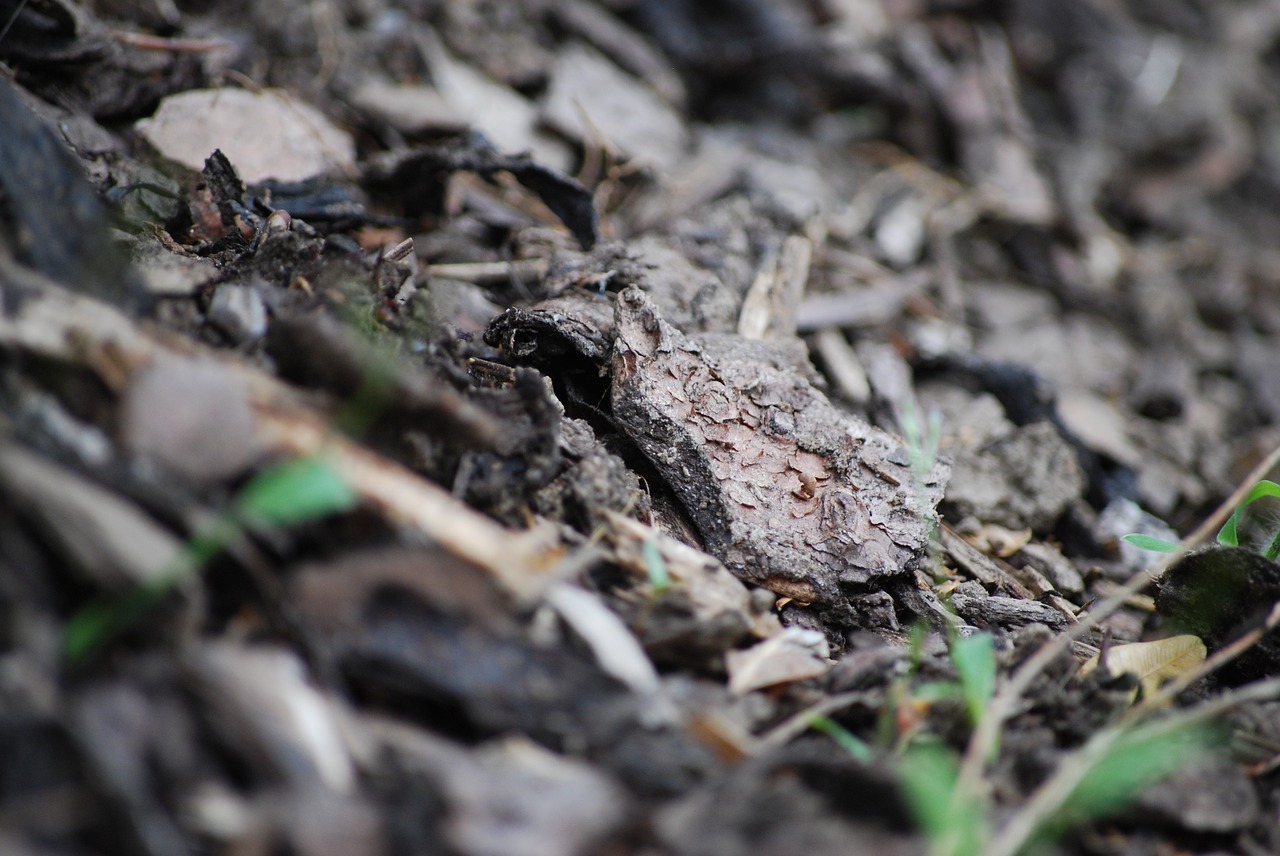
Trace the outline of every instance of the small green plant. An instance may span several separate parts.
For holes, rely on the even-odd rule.
[[[988,836],[986,807],[981,797],[973,793],[963,793],[958,790],[958,765],[953,752],[932,742],[919,741],[908,748],[900,763],[901,786],[909,809],[930,843],[930,853],[934,856],[980,856]]]
[[[1151,786],[1223,745],[1226,738],[1221,728],[1197,720],[1193,710],[1145,725],[1116,725],[1095,734],[1088,743],[1065,758],[1048,782],[1040,787],[1023,810],[985,847],[984,856],[1026,856],[1044,849],[1077,826],[1105,818],[1126,807]]]
[[[177,557],[152,580],[121,597],[102,600],[85,608],[71,618],[63,632],[63,649],[69,661],[80,662],[99,651],[117,635],[131,626],[190,575],[213,559],[246,529],[297,524],[351,508],[358,499],[343,477],[323,457],[307,457],[278,464],[257,475],[242,490],[228,511],[187,542]]]
[[[1244,511],[1250,504],[1267,497],[1280,497],[1280,484],[1269,480],[1262,480],[1255,484],[1218,533],[1217,538],[1219,543],[1229,546],[1239,546],[1238,528]],[[1267,559],[1275,561],[1280,554],[1280,531],[1274,533],[1261,553]]]
[[[1166,703],[1195,679],[1228,661],[1229,645],[1190,673],[1175,679],[1121,717],[1119,721],[1094,733],[1085,744],[1061,756],[1052,772],[987,840],[980,833],[978,846],[968,845],[970,852],[981,852],[985,856],[1030,856],[1079,823],[1098,820],[1139,795],[1148,786],[1201,755],[1223,746],[1226,740],[1218,723],[1224,714],[1247,702],[1280,697],[1280,678],[1265,679],[1171,712]],[[1054,637],[1007,676],[972,734],[962,765],[949,787],[953,800],[964,806],[969,794],[986,790],[983,779],[1002,728],[1024,705],[1028,689],[1051,665],[1069,652],[1072,643],[1094,628],[1150,582],[1151,571],[1143,569],[1134,573],[1118,590],[1100,601],[1072,627]],[[1277,485],[1261,478],[1280,462],[1279,447],[1262,460],[1242,486],[1179,546],[1144,536],[1129,536],[1125,541],[1149,549],[1180,551],[1209,537],[1212,528],[1233,514],[1217,535],[1220,544],[1239,547],[1238,527],[1246,506],[1264,496],[1280,496]],[[967,820],[955,817],[934,804],[932,817],[955,822],[961,830],[931,838],[933,853],[961,854],[970,838],[961,833]],[[939,843],[960,842],[943,848]],[[1268,547],[1275,549],[1274,537]]]
[[[899,759],[900,782],[906,804],[930,843],[930,852],[936,856],[981,856],[985,842],[989,839],[986,808],[982,795],[957,791],[958,762],[954,752],[927,736],[909,740]],[[993,638],[985,633],[951,639],[950,653],[959,681],[929,681],[910,686],[911,676],[917,673],[922,658],[926,627],[918,623],[910,633],[908,672],[892,684],[878,727],[881,742],[888,743],[896,725],[896,714],[900,707],[956,698],[963,700],[968,718],[975,725],[981,718],[995,690],[997,670]],[[810,717],[809,726],[828,735],[853,757],[866,762],[871,756],[870,746],[827,717],[818,715]]]
[[[910,699],[920,702],[931,702],[947,699],[957,698],[963,701],[971,725],[976,725],[994,693],[997,673],[993,639],[989,633],[980,633],[967,637],[957,637],[953,639],[950,648],[950,655],[957,672],[959,681],[931,681],[918,684],[909,690]]]
[[[985,806],[980,795],[956,791],[958,762],[952,751],[927,739],[909,743],[901,760],[903,794],[911,811],[930,843],[930,851],[938,856],[978,856],[987,837]],[[958,682],[930,682],[917,686],[911,693],[911,698],[920,702],[959,697],[963,701],[970,724],[976,726],[982,718],[995,691],[997,668],[993,637],[986,632],[966,637],[952,636],[949,653],[958,676]]]
[[[642,543],[642,552],[652,593],[656,595],[667,591],[672,585],[671,577],[665,560],[656,544],[651,538]]]
[[[867,743],[860,739],[829,717],[821,714],[815,714],[808,719],[809,727],[828,736],[848,754],[856,760],[868,764],[872,758],[871,750]]]
[[[1116,725],[1103,731],[1082,748],[1066,756],[1052,783],[1039,789],[1030,806],[992,836],[988,807],[981,789],[962,789],[955,754],[935,741],[923,738],[911,744],[900,759],[900,780],[906,804],[928,840],[930,856],[1025,856],[1043,849],[1078,825],[1103,819],[1128,805],[1150,786],[1223,744],[1221,730],[1186,718],[1143,725]],[[985,676],[973,683],[972,699],[983,698]],[[982,675],[986,675],[985,653],[974,656]]]
[[[980,633],[967,637],[954,639],[949,652],[959,675],[962,693],[971,724],[976,725],[981,718],[995,692],[997,669],[993,638],[989,633]]]
[[[1126,730],[1089,768],[1063,805],[1054,822],[1044,830],[1055,838],[1065,831],[1061,824],[1083,822],[1104,817],[1125,807],[1147,788],[1203,755],[1221,742],[1224,737],[1218,729],[1199,725],[1187,726],[1170,730],[1159,725]]]
[[[1248,507],[1257,501],[1266,498],[1280,498],[1280,484],[1270,480],[1259,480],[1234,510],[1232,514],[1216,535],[1218,543],[1225,546],[1236,547],[1240,546],[1239,533],[1239,526],[1244,513]],[[1138,533],[1132,533],[1123,536],[1121,540],[1145,550],[1168,553],[1179,549],[1178,543]],[[1275,562],[1280,555],[1280,530],[1271,536],[1261,553],[1266,558]]]
[[[918,476],[922,477],[928,474],[937,462],[940,448],[942,423],[941,413],[935,409],[930,410],[927,417],[922,416],[919,406],[913,398],[908,398],[898,409],[896,414],[897,422],[906,443],[911,470]]]

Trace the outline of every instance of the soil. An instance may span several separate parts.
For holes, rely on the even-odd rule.
[[[773,854],[1259,854],[1280,852],[1280,675],[1273,497],[1250,505],[1236,545],[1162,557],[1120,540],[1133,532],[1174,542],[1268,474],[1280,436],[1280,7],[1268,2],[798,0],[244,3],[0,1],[0,852],[11,854],[456,854],[462,856]]]

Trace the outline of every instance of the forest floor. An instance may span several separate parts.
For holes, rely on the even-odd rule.
[[[763,0],[96,2],[0,0],[0,851],[17,856],[455,854],[459,856],[1264,854],[1280,852],[1280,577],[1272,475],[1280,431],[1280,6],[1270,2]]]

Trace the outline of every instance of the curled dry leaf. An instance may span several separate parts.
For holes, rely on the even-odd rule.
[[[820,632],[797,627],[787,627],[780,634],[742,651],[729,651],[726,656],[726,665],[729,676],[729,690],[736,695],[743,695],[754,690],[821,676],[830,669],[828,642]]]
[[[1205,644],[1199,637],[1192,635],[1179,635],[1149,642],[1122,644],[1108,649],[1106,663],[1108,671],[1114,678],[1126,673],[1136,675],[1141,685],[1144,696],[1149,697],[1155,693],[1162,682],[1188,673],[1204,661],[1207,652]],[[1100,658],[1096,655],[1081,666],[1080,675],[1086,675],[1096,671]]]

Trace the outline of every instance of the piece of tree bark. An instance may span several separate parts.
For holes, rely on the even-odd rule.
[[[730,335],[687,337],[663,320],[647,294],[632,287],[619,295],[616,303],[612,403],[616,421],[665,478],[687,509],[711,553],[742,578],[804,601],[835,601],[851,588],[865,588],[872,580],[913,570],[923,553],[949,469],[936,461],[926,472],[911,470],[909,453],[900,440],[832,406],[799,372],[784,351],[768,344]]]

